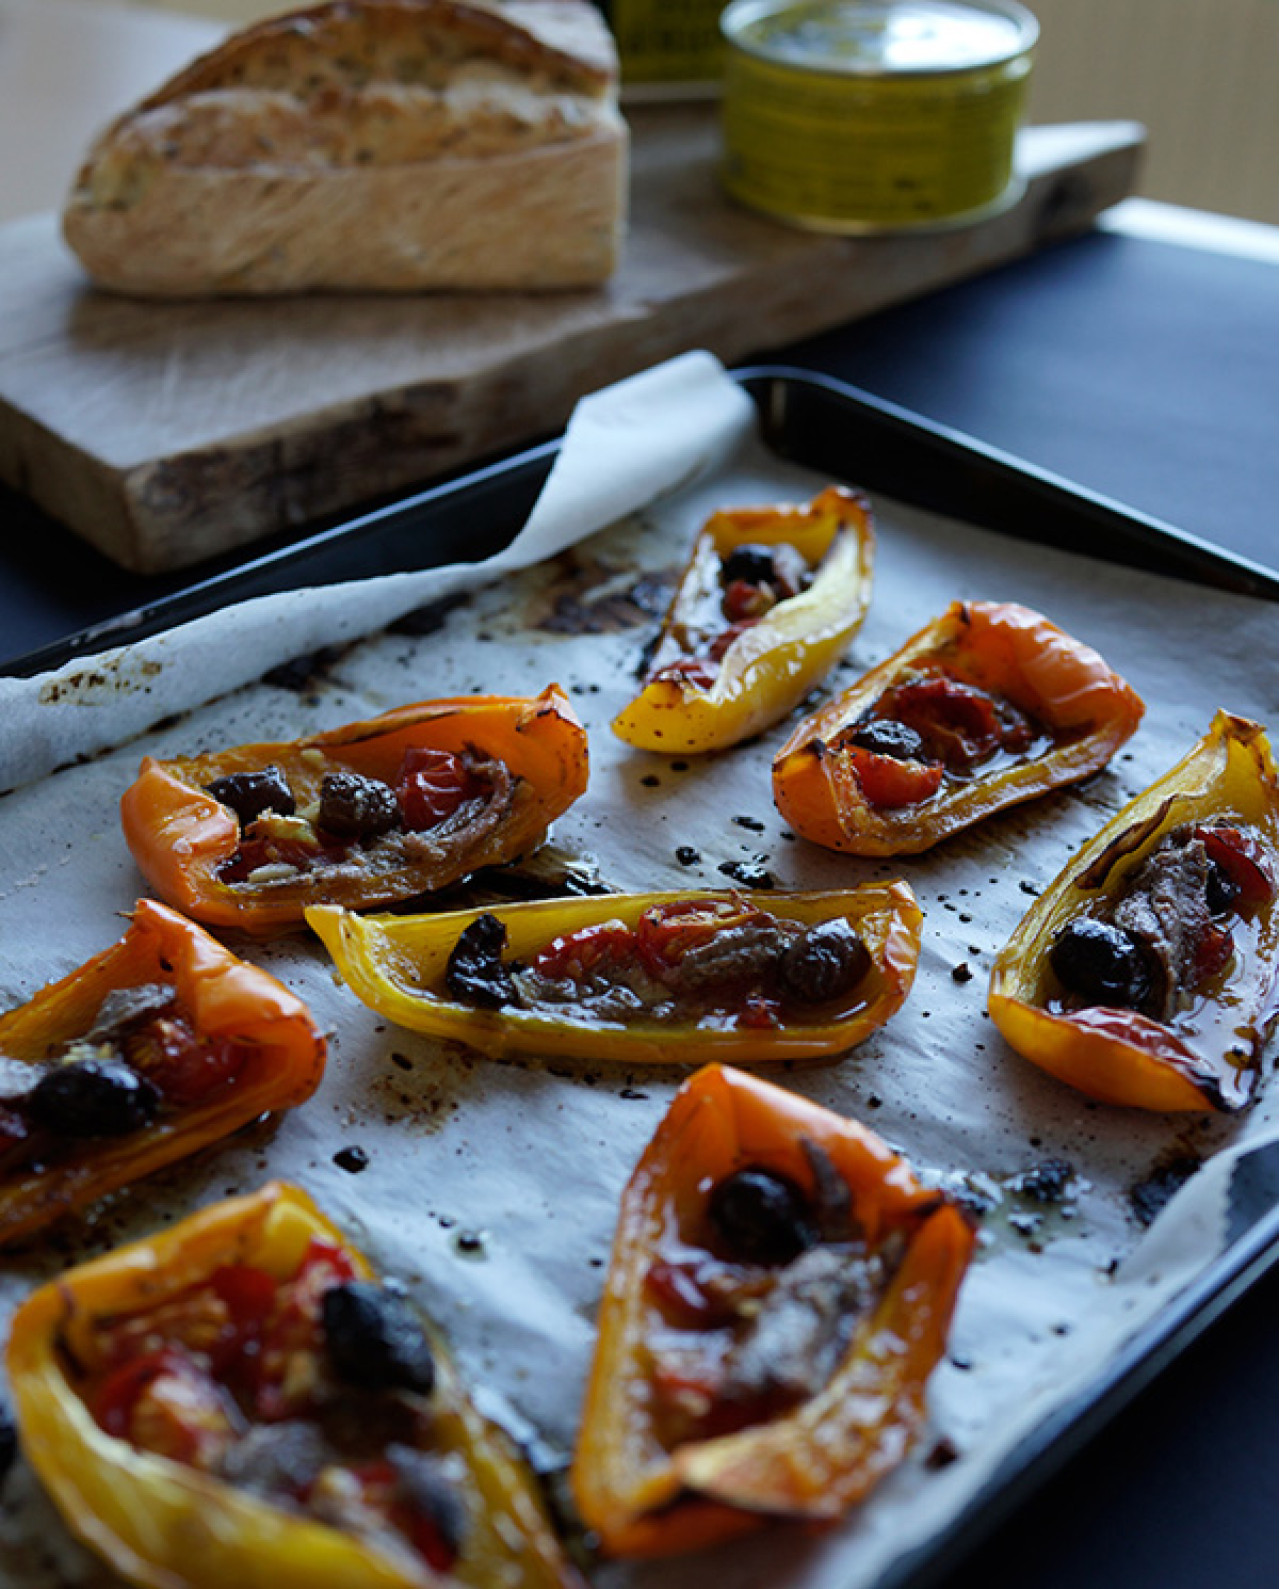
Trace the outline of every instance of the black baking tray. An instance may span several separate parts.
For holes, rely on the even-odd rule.
[[[779,366],[757,366],[734,372],[757,406],[765,442],[782,457],[913,505],[1017,537],[1235,592],[1276,600],[1277,575],[1260,565],[1226,553],[1162,521],[1140,514],[832,378]],[[507,544],[521,528],[555,460],[561,442],[553,439],[449,481],[203,575],[194,571],[181,588],[0,664],[0,676],[31,676],[108,647],[127,644],[243,600],[268,593],[486,558]]]
[[[773,365],[734,372],[758,408],[764,441],[781,457],[880,494],[1000,533],[1224,590],[1276,601],[1276,572],[1231,554],[831,378]],[[551,440],[398,501],[200,576],[176,590],[0,665],[0,676],[31,676],[109,647],[130,643],[256,595],[486,558],[510,542],[523,524],[555,461],[561,443]],[[953,1575],[966,1553],[1001,1523],[1275,1263],[1280,1239],[1276,1155],[1268,1144],[1243,1155],[1233,1171],[1227,1248],[1180,1298],[1127,1344],[1103,1372],[1014,1451],[945,1533],[903,1556],[876,1589],[926,1589]]]

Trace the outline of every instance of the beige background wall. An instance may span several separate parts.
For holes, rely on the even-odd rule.
[[[1149,150],[1139,192],[1142,196],[1272,223],[1277,221],[1277,57],[1280,46],[1276,0],[1029,0],[1043,27],[1030,103],[1031,120],[1041,123],[1134,118],[1149,129]],[[276,0],[142,0],[145,4],[240,23],[294,7]]]

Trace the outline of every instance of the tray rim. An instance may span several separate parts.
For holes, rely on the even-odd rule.
[[[784,364],[761,363],[732,368],[726,373],[753,398],[767,445],[771,445],[771,410],[791,392],[834,403],[949,462],[976,460],[988,477],[1030,492],[1060,511],[1079,511],[1125,540],[1136,539],[1143,548],[1176,548],[1183,566],[1179,573],[1272,601],[1280,599],[1280,583],[1276,571],[1091,490],[956,429],[931,420],[836,377]],[[335,555],[353,542],[372,542],[409,516],[436,510],[481,488],[549,471],[564,441],[562,435],[541,441],[300,537],[192,581],[179,589],[0,663],[0,677],[29,677],[93,655],[95,651],[148,638],[235,601],[300,586],[289,571],[307,561]],[[433,563],[419,560],[412,566],[425,569]]]
[[[1239,1298],[1280,1261],[1280,1201],[1278,1195],[1165,1307],[1126,1341],[1111,1362],[1012,1448],[956,1515],[928,1540],[904,1553],[876,1583],[875,1589],[930,1589],[1039,1489]],[[0,677],[26,677],[92,655],[95,647],[121,645],[159,633],[235,600],[300,586],[289,571],[350,544],[375,541],[412,515],[429,514],[487,488],[540,487],[562,446],[563,436],[544,440],[289,542],[136,608],[1,664]],[[759,410],[766,445],[774,446],[769,410],[798,392],[844,409],[942,457],[977,461],[991,476],[1067,509],[1080,509],[1111,529],[1134,536],[1141,547],[1176,548],[1187,568],[1225,577],[1232,589],[1275,602],[1280,596],[1277,572],[1170,525],[833,376],[784,364],[762,363],[731,369],[728,375],[744,388]],[[1240,1155],[1268,1152],[1272,1144],[1263,1140]]]
[[[783,364],[765,364],[738,367],[729,373],[748,389],[761,409],[773,389],[811,390],[865,411],[889,431],[925,440],[939,458],[979,460],[992,476],[1030,488],[1040,500],[1086,513],[1101,525],[1135,541],[1142,550],[1176,548],[1183,566],[1172,571],[1176,577],[1195,578],[1198,572],[1226,576],[1243,593],[1276,600],[1280,594],[1277,570],[1214,543],[972,436],[959,429],[931,419],[824,372]],[[1087,553],[1104,561],[1122,561],[1102,554]]]

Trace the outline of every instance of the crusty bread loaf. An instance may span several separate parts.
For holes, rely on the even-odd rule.
[[[63,214],[64,235],[93,278],[104,286],[151,297],[288,293],[313,289],[560,288],[600,283],[616,266],[625,206],[628,139],[616,104],[616,56],[598,10],[584,0],[335,0],[330,4],[267,20],[232,36],[109,127],[91,150]]]

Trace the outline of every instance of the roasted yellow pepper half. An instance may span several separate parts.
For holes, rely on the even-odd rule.
[[[136,903],[128,930],[116,943],[0,1019],[0,1081],[15,1085],[14,1069],[45,1078],[33,1103],[54,1094],[39,1112],[21,1098],[0,1096],[0,1246],[28,1236],[64,1215],[229,1136],[266,1112],[292,1108],[311,1096],[323,1076],[327,1044],[305,1004],[268,973],[238,958],[199,927],[165,905],[144,899]],[[127,1001],[140,991],[159,1011],[150,1026],[129,1028],[128,1041],[139,1062],[138,1081],[93,1031],[110,999]],[[117,1100],[122,1081],[132,1088],[135,1129]],[[75,1087],[78,1054],[97,1076],[80,1071],[94,1085]],[[104,1090],[103,1054],[113,1060],[106,1073]],[[166,990],[177,1006],[163,1006]]]
[[[366,909],[440,889],[478,868],[514,860],[540,842],[548,828],[587,788],[588,760],[586,734],[562,691],[552,684],[536,698],[468,697],[407,705],[373,718],[285,743],[250,744],[189,758],[147,759],[120,802],[124,836],[142,873],[162,897],[204,923],[266,933],[301,922],[306,905],[325,901]]]
[[[1276,768],[1263,729],[1251,721],[1219,711],[1205,737],[1175,767],[1124,808],[1081,850],[1034,904],[992,966],[989,1013],[1012,1048],[1044,1069],[1099,1101],[1162,1111],[1235,1110],[1247,1103],[1257,1082],[1259,1053],[1276,1016]]]
[[[299,1189],[273,1182],[255,1193],[210,1206],[164,1232],[73,1269],[34,1293],[14,1317],[7,1357],[22,1449],[74,1534],[128,1581],[151,1589],[424,1589],[450,1584],[482,1589],[570,1589],[581,1581],[565,1563],[529,1474],[506,1439],[474,1410],[434,1337],[431,1443],[465,1487],[467,1523],[456,1562],[438,1573],[406,1546],[366,1539],[190,1465],[106,1432],[80,1392],[94,1383],[103,1334],[127,1329],[134,1318],[153,1319],[159,1332],[194,1290],[219,1275],[247,1290],[254,1276],[286,1282],[317,1248],[356,1282],[374,1279],[369,1264]]]
[[[1143,702],[1097,653],[1030,609],[1011,603],[957,602],[839,697],[799,723],[773,760],[773,793],[779,811],[798,835],[831,849],[864,856],[915,854],[998,811],[1099,771],[1134,732],[1143,714]]]
[[[713,514],[700,534],[664,622],[643,690],[615,719],[614,730],[624,741],[640,749],[673,754],[709,752],[737,744],[773,725],[791,711],[837,662],[862,623],[871,596],[874,538],[870,506],[863,494],[833,486],[819,493],[808,506],[724,510]]]
[[[693,1063],[715,1056],[743,1063],[826,1058],[847,1051],[885,1023],[902,1006],[915,976],[922,915],[908,886],[899,881],[840,891],[789,894],[653,893],[566,899],[444,914],[362,916],[326,905],[308,909],[307,922],[322,938],[343,978],[364,1003],[401,1027],[460,1041],[491,1055],[527,1053],[636,1062]]]
[[[974,1233],[959,1211],[917,1181],[906,1163],[865,1128],[750,1075],[712,1064],[683,1085],[624,1190],[571,1482],[579,1512],[611,1556],[657,1556],[712,1543],[784,1518],[833,1523],[901,1461],[924,1420],[926,1382],[943,1352],[959,1286],[972,1252]],[[779,1300],[790,1309],[790,1329],[772,1330],[768,1321]],[[803,1351],[788,1353],[781,1340],[800,1329]]]

